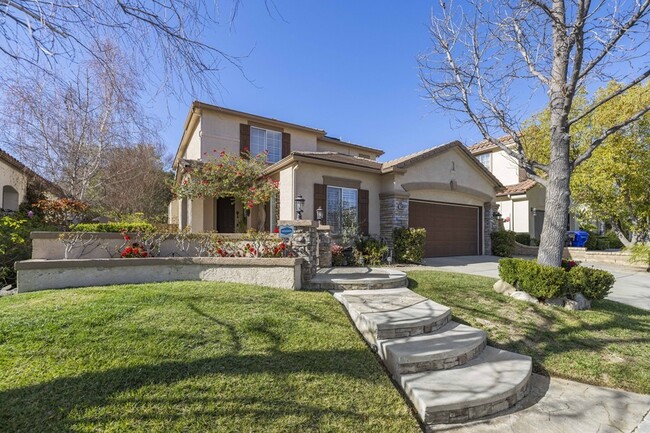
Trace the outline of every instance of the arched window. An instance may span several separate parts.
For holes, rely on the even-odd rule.
[[[3,187],[2,194],[2,209],[6,210],[17,211],[19,204],[19,196],[17,190],[11,186],[7,185]]]

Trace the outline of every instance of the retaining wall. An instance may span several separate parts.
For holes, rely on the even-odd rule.
[[[591,251],[581,247],[565,247],[563,253],[563,258],[573,260],[588,264],[590,263],[609,264],[642,270],[646,270],[648,266],[642,263],[635,263],[630,261],[631,254],[624,251]],[[515,256],[537,256],[539,247],[535,246],[528,246],[516,243],[515,252]]]
[[[80,259],[46,260],[35,259],[16,262],[18,292],[26,292],[53,289],[120,284],[146,283],[187,280],[233,282],[295,290],[301,289],[301,272],[302,258],[234,258],[212,257],[157,257],[128,259],[118,258]]]

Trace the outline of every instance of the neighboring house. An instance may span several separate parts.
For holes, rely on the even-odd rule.
[[[25,196],[30,180],[35,180],[42,183],[53,195],[61,196],[61,192],[59,188],[37,174],[6,152],[0,149],[0,208],[4,211],[17,211]]]
[[[506,188],[497,193],[496,199],[505,229],[521,233],[529,233],[532,238],[539,240],[545,216],[545,187],[534,180],[528,178],[525,172],[519,165],[517,161],[508,155],[501,148],[485,140],[468,148],[475,158],[498,178]],[[498,139],[508,146],[515,146],[514,142],[508,135]],[[571,215],[568,230],[577,230],[577,224]]]
[[[384,238],[391,245],[394,227],[423,227],[427,229],[426,256],[443,256],[489,254],[493,211],[496,193],[502,186],[498,179],[477,161],[463,144],[457,141],[382,163],[377,160],[384,152],[380,150],[347,142],[327,136],[325,131],[194,101],[184,126],[184,131],[174,162],[177,182],[192,174],[188,169],[193,163],[224,151],[238,154],[243,148],[250,148],[253,153],[268,151],[270,164],[266,173],[279,183],[279,196],[269,204],[252,209],[247,226],[273,231],[280,220],[295,220],[295,197],[300,195],[305,199],[304,219],[316,219],[316,209],[323,208],[325,217],[322,223],[330,225],[335,239],[349,226],[358,226],[361,233]],[[196,232],[206,231],[233,232],[242,230],[243,206],[227,198],[216,199],[176,200],[170,204],[169,222]]]

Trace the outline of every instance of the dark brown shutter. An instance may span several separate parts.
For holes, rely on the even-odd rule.
[[[528,176],[525,169],[523,167],[519,167],[519,172],[518,174],[519,182],[522,182],[528,179]]]
[[[324,184],[314,184],[314,220],[316,220],[316,211],[320,206],[324,212],[324,216],[322,220],[321,219],[321,224],[326,225],[327,223],[326,219],[327,217],[327,186]]]
[[[240,155],[245,156],[247,152],[250,152],[250,125],[244,124],[240,124]]]
[[[369,235],[369,190],[358,189],[358,221],[360,233],[363,235]]]
[[[288,157],[291,152],[291,134],[289,133],[283,132],[282,135],[282,158]]]

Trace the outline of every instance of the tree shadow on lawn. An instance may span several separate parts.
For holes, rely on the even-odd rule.
[[[47,431],[76,431],[76,425],[97,422],[103,423],[123,419],[130,421],[129,415],[114,408],[104,415],[101,410],[105,406],[114,405],[117,398],[119,410],[124,398],[131,398],[128,393],[143,387],[156,386],[172,387],[180,382],[205,379],[206,383],[190,382],[201,391],[185,394],[180,391],[148,395],[128,406],[134,421],[146,420],[150,416],[158,425],[183,416],[210,416],[261,417],[260,422],[269,422],[268,418],[303,417],[306,426],[316,426],[321,417],[347,417],[360,422],[364,415],[349,409],[335,409],[331,405],[319,407],[314,399],[305,398],[304,391],[288,384],[288,376],[297,373],[332,376],[332,389],[336,390],[337,375],[373,383],[383,376],[381,369],[363,367],[372,363],[372,357],[366,348],[356,350],[343,350],[284,352],[274,351],[267,354],[235,354],[186,362],[174,361],[87,373],[74,377],[63,377],[45,383],[7,390],[0,392],[0,425],[3,431],[22,432]],[[224,397],[208,391],[240,386],[237,382],[244,378],[255,381],[254,374],[266,377],[258,388],[242,390],[242,398]],[[159,398],[165,408],[179,403],[190,410],[151,410],[150,406]],[[204,413],[202,405],[212,401],[216,410]],[[269,390],[268,374],[273,376]],[[138,403],[148,408],[140,411]],[[208,376],[227,376],[215,379]],[[87,419],[83,414],[90,409]]]

